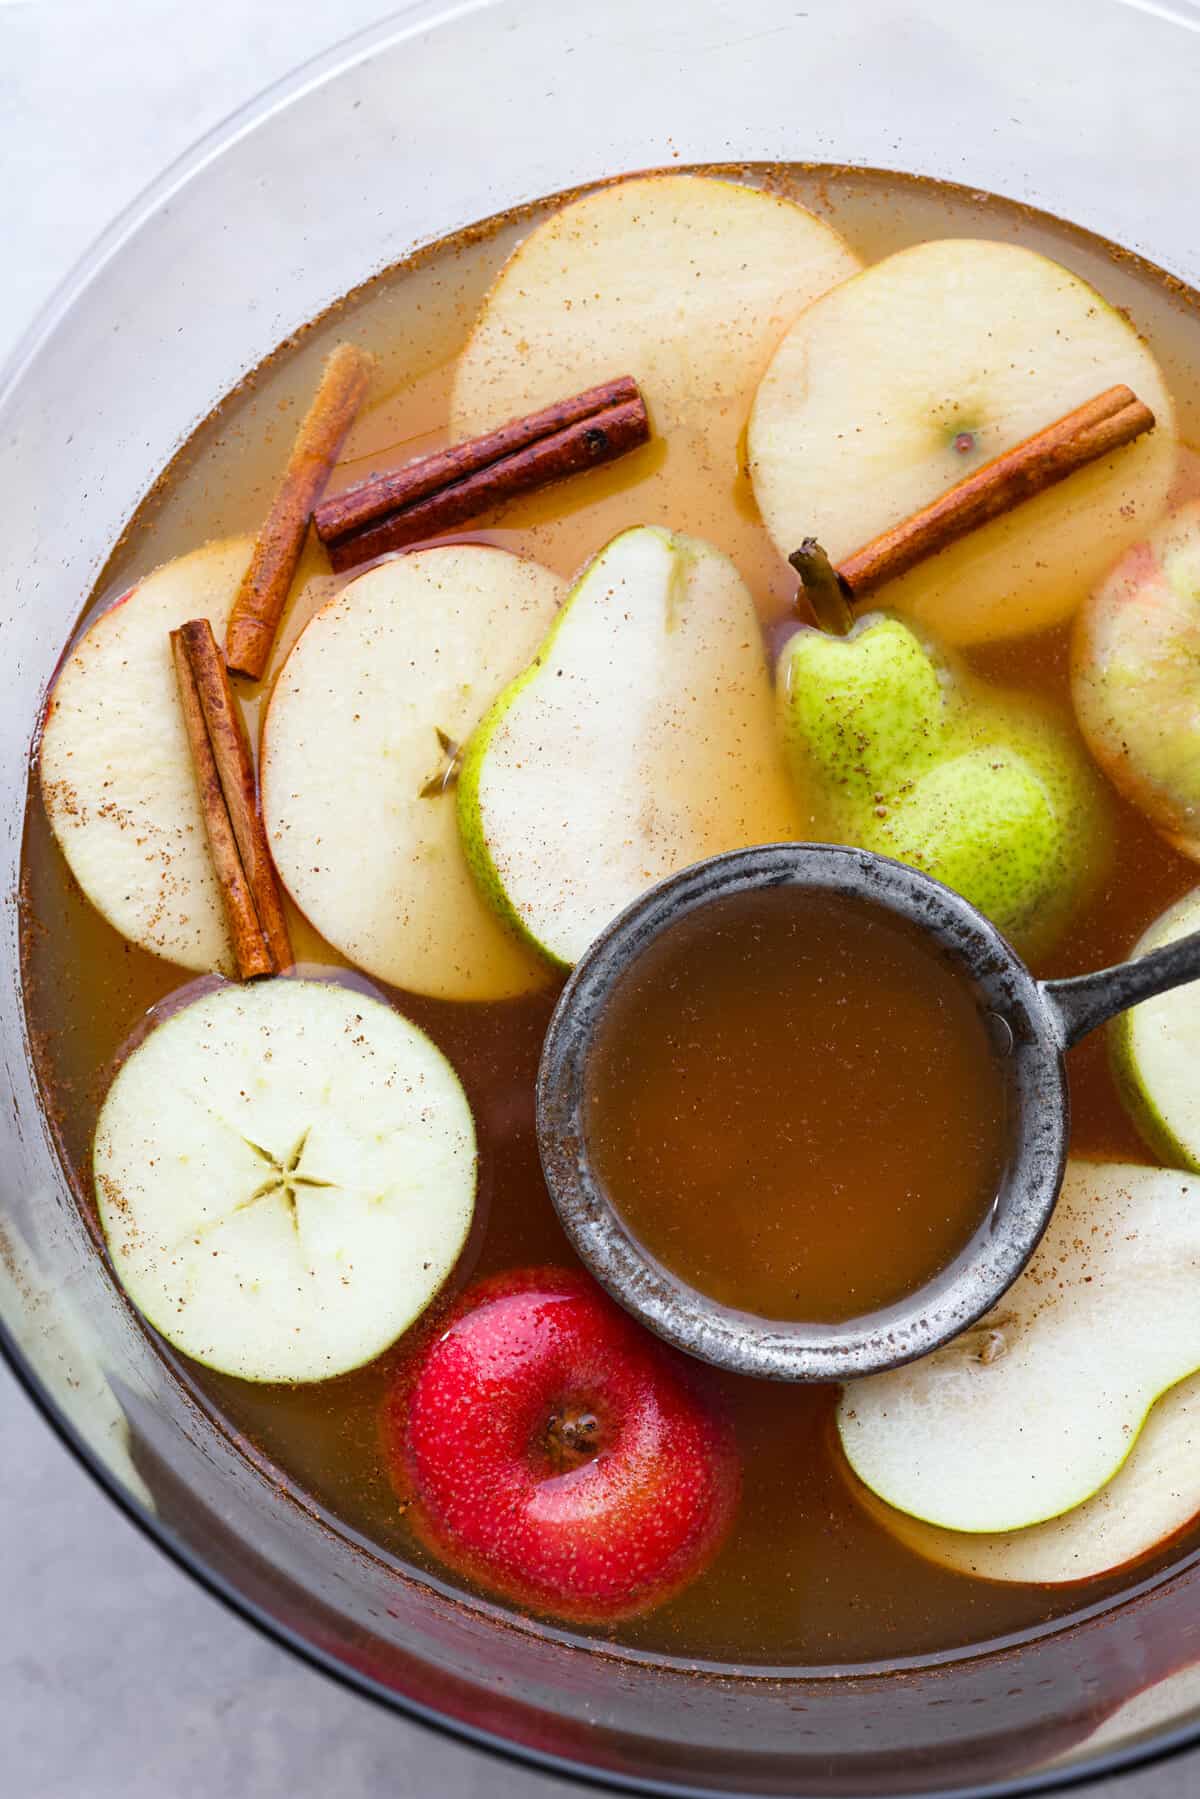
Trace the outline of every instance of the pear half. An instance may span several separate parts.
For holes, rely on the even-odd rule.
[[[572,589],[556,624],[531,665],[496,701],[469,744],[459,785],[459,818],[464,843],[484,894],[525,938],[560,966],[571,966],[610,920],[642,891],[668,874],[717,852],[800,835],[799,820],[774,730],[771,690],[752,598],[733,565],[708,544],[645,525],[619,535],[586,567]]]
[[[1066,620],[1109,564],[1147,529],[1166,504],[1175,464],[1172,404],[1157,362],[1128,321],[1076,275],[1035,252],[1005,243],[951,238],[898,251],[812,303],[784,338],[758,390],[747,431],[751,479],[768,530],[783,556],[813,533],[836,563],[932,501],[963,477],[1114,384],[1125,383],[1153,410],[1156,430],[981,528],[880,590],[880,603],[926,625],[948,643],[968,644],[1032,633]]]
[[[611,183],[561,208],[532,230],[501,270],[457,364],[451,407],[454,436],[471,436],[615,376],[631,373],[642,387],[656,432],[671,445],[682,434],[736,471],[736,443],[757,383],[782,333],[811,300],[862,266],[835,230],[792,201],[739,183],[690,174],[656,174]]]
[[[102,1107],[93,1147],[97,1204],[115,1271],[133,1303],[173,1346],[208,1366],[251,1380],[291,1382],[324,1380],[370,1361],[407,1328],[436,1295],[459,1255],[474,1213],[477,1145],[471,1112],[453,1068],[423,1033],[381,1001],[330,983],[281,978],[253,985],[217,987],[156,1026],[119,1069]]]
[[[50,694],[41,739],[39,767],[42,794],[50,825],[84,894],[118,931],[139,946],[191,970],[232,972],[234,964],[219,890],[212,866],[169,645],[169,632],[191,619],[208,618],[219,642],[253,545],[247,537],[204,546],[155,570],[96,618],[65,659]]]
[[[1056,1585],[1096,1578],[1120,1569],[1162,1547],[1200,1515],[1200,1378],[1192,1376],[1157,1399],[1129,1456],[1111,1480],[1077,1507],[1059,1517],[1018,1531],[976,1534],[944,1530],[885,1505],[866,1488],[857,1487],[857,1497],[884,1528],[917,1553],[938,1564],[973,1577],[998,1581]]]
[[[261,773],[264,811],[272,852],[288,892],[318,931],[351,962],[394,986],[447,999],[483,1001],[512,997],[542,984],[545,968],[480,899],[458,842],[454,793],[458,752],[496,695],[529,661],[562,600],[565,583],[534,561],[491,546],[457,544],[394,557],[355,579],[306,625],[276,683],[264,727]]]
[[[1127,1459],[1157,1398],[1200,1367],[1200,1179],[1176,1171],[1072,1160],[1051,1224],[1029,1267],[991,1314],[952,1343],[909,1366],[847,1385],[838,1408],[838,1429],[848,1461],[860,1480],[890,1506],[948,1530],[991,1533],[1020,1530],[1071,1511],[1107,1485]]]
[[[1028,696],[999,696],[971,677],[968,670],[897,617],[869,612],[858,617],[845,637],[803,625],[785,642],[777,668],[779,719],[785,752],[814,810],[819,835],[895,857],[944,882],[980,908],[1027,956],[1044,953],[1107,872],[1111,858],[1111,824],[1105,789],[1060,718]]]
[[[1143,1138],[1156,1153],[1172,1163],[1200,1172],[1200,1011],[1200,990],[1193,982],[1140,1003],[1119,1016],[1109,1027],[1114,1069],[1122,1097]],[[1200,889],[1194,890],[1161,916],[1134,946],[1133,956],[1145,955],[1200,930]]]

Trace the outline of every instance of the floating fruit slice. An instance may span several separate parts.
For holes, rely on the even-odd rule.
[[[1187,985],[1138,1004],[1119,1017],[1110,1028],[1115,1071],[1125,1103],[1147,1144],[1166,1161],[1200,1172],[1200,1012],[1200,995],[1195,985]],[[1200,929],[1200,892],[1199,888],[1183,898],[1154,923],[1135,946],[1133,956],[1148,954]]]
[[[264,729],[262,775],[264,813],[276,866],[295,902],[330,943],[369,974],[396,986],[448,999],[495,1000],[518,994],[541,983],[545,969],[481,901],[457,840],[454,793],[458,752],[499,690],[528,662],[566,591],[560,579],[533,561],[485,546],[456,545],[411,553],[379,565],[353,581],[309,623],[288,658],[274,690]]]
[[[498,698],[468,746],[458,792],[463,839],[484,893],[510,921],[553,961],[570,966],[624,905],[665,875],[716,852],[799,835],[799,824],[774,731],[771,695],[752,599],[730,561],[706,544],[656,527],[636,527],[615,538],[582,572],[533,664]]]
[[[885,1505],[864,1487],[858,1497],[885,1528],[906,1545],[936,1563],[977,1578],[1036,1584],[1063,1584],[1099,1577],[1132,1563],[1161,1547],[1200,1514],[1200,1380],[1189,1378],[1162,1396],[1155,1404],[1127,1460],[1109,1482],[1078,1507],[1048,1522],[1012,1532],[975,1534],[943,1530]]]
[[[452,1067],[421,1031],[383,1003],[352,990],[311,981],[276,979],[252,986],[220,986],[159,1024],[122,1065],[103,1104],[93,1149],[97,1203],[116,1273],[136,1307],[178,1350],[215,1369],[254,1381],[315,1382],[357,1367],[379,1354],[421,1314],[453,1268],[471,1222],[477,1177],[472,1115]]]
[[[457,365],[451,406],[454,437],[470,437],[623,373],[634,376],[643,391],[656,432],[673,446],[682,433],[735,474],[736,443],[757,382],[780,336],[805,305],[862,266],[835,230],[789,200],[737,183],[693,174],[643,176],[607,185],[556,211],[518,246],[491,290]]]
[[[706,1395],[702,1373],[642,1331],[582,1274],[549,1267],[505,1275],[476,1287],[413,1371],[402,1374],[384,1410],[383,1433],[394,1484],[417,1531],[438,1555],[486,1588],[543,1612],[578,1621],[612,1621],[645,1613],[695,1578],[712,1562],[732,1521],[741,1482],[736,1446],[724,1415]]]
[[[1076,622],[1073,649],[1072,690],[1079,723],[1093,755],[1121,792],[1138,805],[1181,853],[1200,861],[1200,711],[1196,703],[1196,668],[1200,655],[1200,501],[1181,508],[1120,560],[1081,609]]]
[[[191,619],[208,618],[219,640],[252,547],[247,538],[211,544],[158,568],[95,620],[66,659],[50,693],[40,749],[40,780],[47,816],[74,876],[92,904],[129,940],[190,970],[233,972],[233,959],[219,889],[212,867],[169,645],[169,632]]]
[[[751,477],[767,529],[784,556],[813,532],[836,563],[920,509],[972,471],[1113,385],[1126,383],[1158,419],[1156,429],[956,543],[881,589],[881,603],[925,624],[946,642],[964,644],[1031,633],[1067,619],[1112,559],[1147,529],[1166,502],[1175,460],[1172,405],[1157,363],[1127,320],[1070,271],[1027,249],[983,240],[941,240],[901,250],[812,303],[786,335],[757,392],[747,436]]]
[[[1171,1170],[1073,1160],[1045,1237],[1024,1275],[980,1325],[910,1366],[847,1385],[837,1414],[841,1440],[854,1473],[887,1504],[950,1530],[988,1533],[1024,1529],[1079,1507],[1113,1478],[1131,1450],[1156,1398],[1200,1367],[1200,1312],[1195,1303],[1200,1270],[1200,1180]]]

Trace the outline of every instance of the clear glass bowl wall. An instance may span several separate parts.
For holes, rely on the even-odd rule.
[[[943,0],[809,0],[803,12],[782,0],[486,0],[476,5],[412,7],[305,69],[224,125],[117,222],[30,332],[0,385],[0,487],[8,499],[0,561],[4,891],[16,893],[28,749],[59,649],[110,548],[154,478],[224,391],[333,299],[426,242],[514,204],[619,171],[689,162],[807,160],[909,170],[1029,201],[1144,254],[1191,285],[1200,282],[1195,96],[1200,78],[1200,11],[1191,5],[1099,0],[1010,0],[1002,7]],[[113,1288],[67,1190],[33,1092],[20,1006],[15,906],[5,908],[2,1045],[11,1103],[0,1117],[0,1307],[12,1365],[109,1494],[203,1581],[294,1647],[392,1704],[506,1751],[640,1789],[798,1795],[1043,1791],[1200,1738],[1200,1588],[1189,1570],[1107,1614],[1029,1645],[930,1668],[807,1680],[670,1666],[521,1628],[424,1580],[402,1579],[280,1495],[186,1403]]]

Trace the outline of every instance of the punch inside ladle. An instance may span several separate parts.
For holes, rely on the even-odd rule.
[[[1064,1055],[1085,1033],[1139,1001],[1200,976],[1200,934],[1134,961],[1071,980],[1038,982],[1001,934],[967,900],[906,865],[855,848],[788,843],[730,853],[690,867],[644,894],[612,923],[581,960],[562,994],[545,1041],[536,1096],[539,1146],[551,1197],[573,1245],[593,1274],[621,1304],[666,1340],[703,1360],[734,1371],[779,1380],[840,1380],[882,1371],[929,1352],[965,1329],[995,1304],[1024,1268],[1049,1220],[1062,1182],[1069,1135],[1069,1105]],[[622,982],[656,947],[735,900],[783,890],[892,924],[934,950],[978,1008],[1004,1104],[1006,1134],[984,1225],[935,1277],[857,1315],[826,1319],[767,1316],[722,1301],[676,1272],[645,1246],[601,1172],[589,1110],[603,1032]]]

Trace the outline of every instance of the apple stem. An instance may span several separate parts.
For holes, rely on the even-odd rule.
[[[600,1421],[597,1415],[585,1406],[567,1406],[550,1416],[545,1427],[545,1447],[552,1464],[558,1472],[564,1472],[592,1458],[597,1452],[600,1442]]]
[[[797,600],[803,595],[807,600],[819,628],[828,634],[842,636],[849,634],[854,618],[851,603],[853,595],[849,585],[833,565],[825,551],[814,537],[808,537],[787,559],[799,576],[801,585]]]

